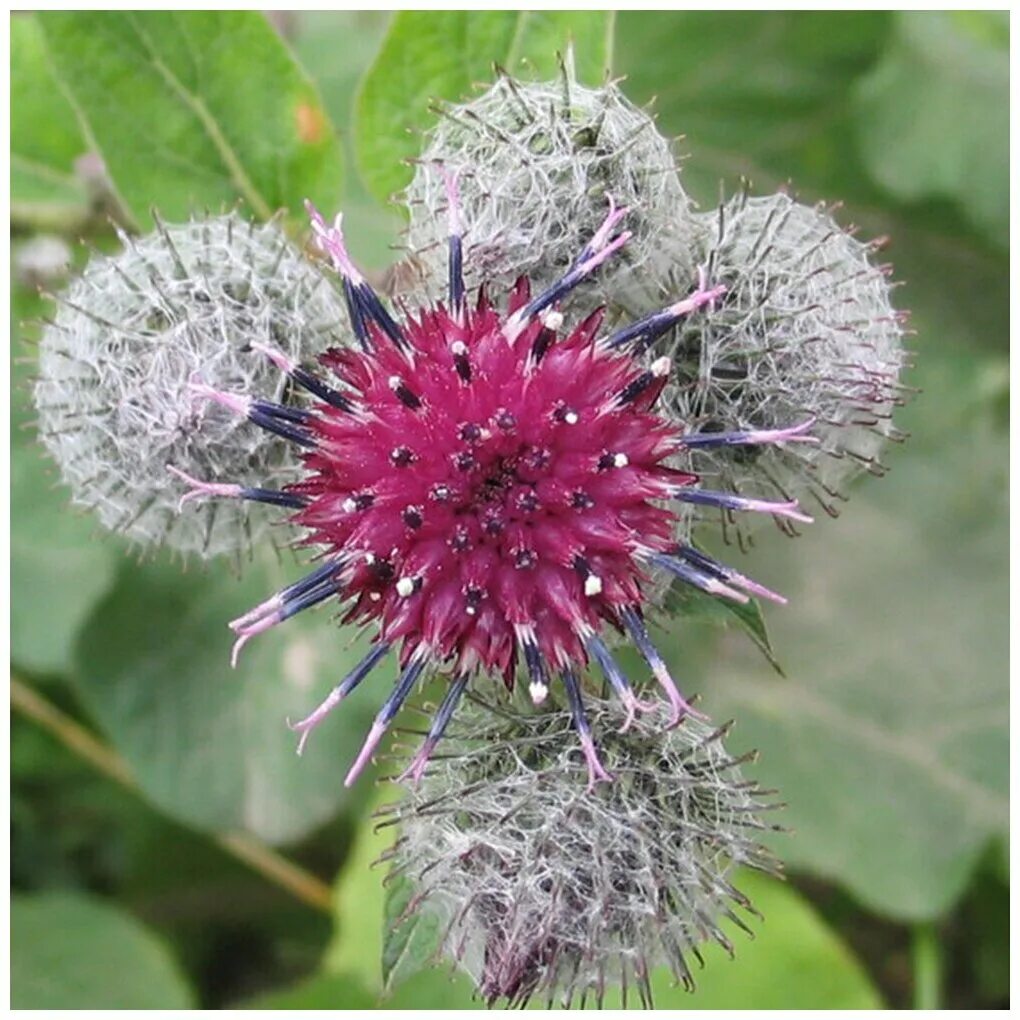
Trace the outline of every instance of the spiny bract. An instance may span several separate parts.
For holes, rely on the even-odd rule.
[[[772,793],[743,778],[739,767],[752,756],[733,759],[722,744],[727,728],[714,730],[690,717],[664,735],[650,716],[621,732],[619,706],[596,698],[588,702],[592,721],[600,729],[602,759],[616,781],[593,793],[578,782],[585,766],[566,738],[572,724],[570,711],[529,712],[480,702],[465,709],[421,783],[383,813],[401,832],[392,850],[383,855],[394,863],[388,882],[407,882],[407,907],[396,927],[412,919],[428,918],[439,934],[438,953],[454,960],[474,978],[478,992],[490,1004],[524,1005],[533,995],[564,1007],[589,995],[600,1005],[608,983],[634,988],[646,1008],[651,1006],[650,971],[664,963],[687,988],[693,989],[692,963],[701,961],[699,947],[711,941],[733,951],[722,921],[747,929],[740,912],[755,913],[747,898],[733,886],[733,872],[741,865],[776,873],[779,863],[757,842],[762,832],[777,827],[766,820]]]
[[[280,398],[287,383],[251,348],[261,343],[278,345],[294,357],[310,356],[344,341],[343,303],[330,282],[293,247],[275,224],[255,226],[233,214],[169,226],[137,240],[122,234],[123,250],[113,258],[97,253],[59,301],[56,318],[43,329],[35,394],[41,438],[71,489],[74,501],[92,508],[106,527],[122,532],[143,546],[161,545],[203,557],[244,552],[267,532],[267,522],[240,503],[205,507],[200,514],[178,516],[178,498],[166,475],[168,461],[189,475],[226,475],[252,484],[266,478],[282,482],[294,477],[297,460],[288,449],[215,408],[194,400],[189,384],[197,372],[220,388],[261,390]]]
[[[887,270],[871,261],[877,247],[860,242],[839,226],[825,206],[806,207],[784,194],[752,199],[742,192],[703,219],[714,228],[700,258],[727,291],[704,315],[685,319],[652,353],[669,357],[674,371],[662,404],[671,420],[699,429],[777,429],[812,417],[819,444],[748,449],[720,447],[694,454],[694,469],[708,485],[738,490],[744,485],[778,499],[803,499],[811,495],[832,515],[848,481],[862,470],[883,474],[880,453],[887,440],[903,438],[890,420],[905,392],[898,379],[905,364],[903,317],[893,309]]]
[[[685,315],[696,315],[722,293],[704,280],[691,295],[615,333],[600,333],[601,310],[568,327],[556,306],[629,241],[629,231],[615,232],[627,210],[612,208],[561,278],[533,298],[526,278],[513,287],[505,312],[493,306],[483,291],[469,304],[462,276],[462,219],[453,175],[447,173],[449,298],[396,321],[349,258],[338,219],[330,226],[311,209],[318,244],[342,277],[358,348],[333,349],[318,359],[332,379],[315,376],[280,350],[259,346],[269,359],[316,398],[311,408],[294,407],[196,382],[194,392],[303,447],[304,478],[280,491],[191,478],[188,499],[206,495],[271,503],[295,510],[291,520],[320,551],[318,568],[234,621],[235,656],[246,641],[311,606],[337,599],[346,606],[345,620],[375,627],[374,648],[313,713],[296,725],[300,741],[394,649],[401,671],[345,781],[352,782],[372,754],[401,705],[422,677],[438,668],[450,671],[449,693],[409,774],[420,772],[464,689],[475,675],[497,673],[509,687],[522,660],[533,700],[542,702],[556,673],[571,703],[591,782],[604,778],[581,702],[580,675],[593,658],[625,707],[628,719],[649,706],[640,702],[601,634],[610,627],[629,636],[669,700],[673,723],[690,711],[650,639],[643,620],[645,578],[659,570],[715,595],[747,602],[748,593],[778,597],[678,538],[677,501],[804,518],[792,502],[765,503],[734,494],[705,491],[677,461],[697,447],[807,441],[808,421],[780,431],[688,433],[672,425],[653,410],[670,368],[665,358],[644,369],[635,355]]]
[[[660,134],[652,117],[629,102],[612,82],[593,89],[577,83],[568,61],[559,80],[530,83],[502,74],[487,91],[466,103],[443,105],[439,121],[429,134],[413,180],[404,197],[409,214],[408,247],[422,265],[434,292],[445,282],[445,234],[434,216],[444,197],[432,164],[439,163],[458,173],[464,210],[468,286],[486,282],[509,288],[520,275],[528,275],[536,288],[543,289],[563,274],[597,228],[609,198],[633,211],[628,223],[634,239],[614,264],[607,267],[594,286],[614,316],[618,308],[635,315],[664,303],[671,274],[681,269],[685,288],[694,280],[694,238],[683,235],[704,231],[681,184],[671,143]],[[667,242],[667,235],[681,235],[683,243]]]

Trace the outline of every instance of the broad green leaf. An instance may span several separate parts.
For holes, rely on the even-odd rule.
[[[70,230],[82,222],[88,211],[88,197],[82,181],[75,173],[74,163],[88,148],[73,110],[55,80],[49,65],[42,33],[36,15],[21,13],[10,15],[11,91],[10,99],[11,175],[11,217],[13,222],[51,229]]]
[[[60,675],[70,670],[74,638],[91,609],[110,588],[122,553],[116,540],[100,534],[97,523],[80,509],[71,508],[68,490],[59,484],[59,471],[46,456],[31,424],[31,377],[34,370],[33,347],[16,343],[13,350],[11,408],[11,611],[11,661],[16,667],[35,674]],[[44,301],[23,287],[12,287],[12,336],[19,332],[18,321],[44,314]]]
[[[421,131],[434,123],[429,101],[436,99],[458,101],[467,98],[474,84],[491,80],[494,63],[516,74],[522,71],[547,79],[556,73],[558,55],[573,41],[579,81],[598,84],[609,68],[612,55],[613,15],[609,12],[585,11],[406,11],[395,14],[378,56],[362,82],[356,108],[355,137],[359,169],[371,192],[383,202],[410,181],[411,173],[405,162],[419,153]]]
[[[75,894],[14,896],[11,907],[11,1006],[15,1009],[104,1009],[188,1009],[194,1006],[192,992],[160,941],[133,917],[102,901]]]
[[[256,216],[266,219],[281,206],[296,211],[302,199],[310,198],[328,210],[336,206],[341,186],[340,145],[316,91],[261,13],[240,11],[124,12],[47,12],[40,16],[52,60],[111,176],[120,198],[139,225],[150,223],[150,208],[156,205],[168,220],[186,218],[193,210],[231,205],[241,198]]]
[[[897,13],[894,37],[879,63],[857,88],[856,126],[864,159],[873,177],[899,199],[913,201],[934,195],[957,200],[973,223],[1001,247],[1008,247],[1009,215],[1009,25],[1006,11],[916,11]]]
[[[131,766],[144,792],[160,809],[192,826],[217,831],[242,828],[275,843],[299,838],[351,801],[341,781],[391,680],[393,666],[385,664],[313,734],[303,756],[296,755],[296,738],[286,724],[309,713],[365,652],[366,642],[337,627],[328,610],[309,612],[254,640],[242,653],[236,671],[229,666],[231,635],[226,624],[308,568],[253,563],[242,582],[215,568],[205,574],[159,563],[124,570],[110,596],[97,608],[80,637],[76,657],[76,679],[85,704]]]

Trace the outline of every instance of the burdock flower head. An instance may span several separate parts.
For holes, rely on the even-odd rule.
[[[376,628],[373,649],[312,714],[296,725],[302,739],[393,650],[399,663],[398,677],[346,779],[349,784],[367,761],[403,702],[423,675],[441,669],[450,675],[448,695],[408,773],[418,775],[464,690],[477,674],[499,674],[510,687],[522,662],[534,702],[542,702],[555,678],[567,694],[592,781],[604,777],[581,701],[580,676],[593,658],[623,705],[628,723],[647,705],[638,698],[603,637],[607,627],[625,633],[640,651],[669,701],[672,723],[690,711],[651,641],[643,620],[645,579],[660,570],[717,596],[746,601],[749,593],[777,596],[678,538],[675,505],[684,501],[801,517],[794,502],[766,503],[734,494],[704,491],[676,459],[697,448],[811,441],[807,421],[782,430],[686,433],[653,410],[669,372],[668,358],[644,368],[635,355],[670,326],[717,300],[723,290],[704,281],[692,294],[626,328],[604,334],[600,310],[569,324],[556,306],[628,242],[629,232],[615,232],[627,210],[612,208],[560,279],[535,295],[524,278],[513,287],[504,309],[492,303],[484,288],[469,303],[462,278],[462,226],[454,179],[447,175],[450,273],[447,300],[396,320],[348,257],[338,218],[332,226],[311,210],[316,239],[342,278],[358,348],[334,349],[318,359],[332,379],[313,374],[281,351],[260,344],[264,354],[315,399],[302,409],[196,382],[194,391],[303,448],[304,478],[280,491],[192,479],[192,494],[255,500],[287,507],[321,560],[313,571],[233,622],[236,653],[247,640],[317,603],[339,600],[346,620]]]
[[[485,282],[509,288],[520,275],[528,275],[534,288],[544,289],[569,269],[578,252],[597,229],[610,196],[632,211],[627,223],[634,240],[594,281],[602,302],[634,314],[660,305],[669,279],[678,272],[686,282],[694,278],[696,247],[694,236],[708,233],[682,186],[672,143],[660,133],[650,113],[631,104],[612,81],[593,89],[576,81],[569,52],[558,79],[546,82],[517,81],[503,71],[483,93],[461,104],[443,104],[404,199],[409,213],[408,245],[438,292],[445,280],[445,232],[434,212],[443,202],[443,187],[432,166],[436,162],[462,171],[460,186],[465,225],[466,278],[469,286]]]
[[[722,922],[727,920],[746,930],[745,916],[756,912],[734,883],[734,870],[743,866],[776,873],[779,865],[757,841],[763,832],[778,827],[768,820],[773,794],[741,776],[741,765],[753,756],[732,757],[722,743],[728,728],[713,729],[690,717],[664,735],[651,716],[621,732],[619,705],[593,698],[588,710],[603,734],[602,756],[616,781],[593,792],[577,781],[585,766],[567,736],[573,717],[566,711],[531,712],[481,703],[467,707],[420,784],[384,812],[402,833],[387,856],[394,863],[390,879],[412,883],[401,924],[413,916],[426,917],[439,933],[437,951],[467,970],[484,1000],[520,1006],[534,996],[565,1007],[590,995],[599,1005],[608,984],[634,989],[645,1006],[651,1006],[650,970],[663,964],[690,990],[694,985],[692,966],[701,962],[700,946],[711,941],[734,951]]]
[[[703,315],[686,319],[654,354],[668,354],[674,371],[662,404],[676,421],[701,429],[776,429],[811,416],[819,444],[748,449],[717,447],[694,456],[693,467],[708,484],[728,488],[749,487],[774,499],[813,497],[833,516],[847,482],[861,471],[884,473],[880,455],[887,440],[903,438],[890,419],[906,393],[899,379],[907,358],[903,349],[904,315],[892,308],[889,268],[873,261],[880,244],[865,244],[837,224],[828,208],[801,205],[784,193],[755,199],[742,192],[702,219],[711,226],[701,257],[716,279],[726,284],[726,295]]]
[[[166,463],[191,475],[228,475],[247,485],[269,478],[281,483],[296,476],[297,459],[287,447],[245,427],[220,409],[192,401],[189,384],[196,371],[221,388],[258,388],[280,400],[287,384],[251,347],[267,342],[281,346],[290,357],[311,356],[344,340],[343,301],[328,280],[291,244],[275,222],[257,226],[233,214],[167,226],[136,240],[122,234],[123,250],[112,258],[96,253],[83,273],[60,298],[56,317],[43,329],[35,394],[41,439],[56,461],[76,503],[91,507],[106,527],[120,531],[143,547],[163,545],[203,557],[243,553],[266,532],[266,521],[242,504],[205,506],[200,513],[178,516],[176,495],[167,484]]]

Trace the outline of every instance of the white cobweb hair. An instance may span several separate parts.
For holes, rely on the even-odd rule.
[[[232,213],[165,226],[137,240],[121,234],[123,251],[111,257],[97,253],[59,299],[55,318],[45,325],[40,342],[38,376],[34,392],[40,438],[56,462],[76,504],[91,508],[107,528],[121,532],[143,548],[165,545],[182,554],[241,556],[268,529],[268,517],[242,500],[207,501],[195,513],[177,514],[179,491],[166,471],[169,463],[198,478],[224,478],[251,487],[290,480],[298,465],[288,446],[210,402],[194,400],[188,385],[194,376],[224,391],[257,393],[279,401],[287,381],[265,357],[248,349],[253,341],[276,347],[298,362],[333,346],[349,343],[343,299],[289,241],[275,222],[257,226]]]
[[[558,79],[546,82],[519,82],[504,72],[479,96],[460,104],[442,104],[436,126],[428,133],[413,179],[403,196],[410,216],[406,244],[422,270],[427,291],[435,292],[446,280],[446,224],[435,212],[447,205],[437,163],[458,174],[465,234],[465,273],[469,288],[483,281],[509,287],[520,275],[528,275],[539,291],[563,275],[603,221],[610,196],[617,206],[630,208],[625,225],[635,235],[616,260],[602,270],[594,286],[610,310],[638,314],[660,305],[671,275],[689,247],[691,254],[681,268],[689,280],[693,275],[694,231],[704,231],[682,186],[672,143],[659,132],[650,114],[630,103],[613,82],[592,89],[577,82],[569,55]],[[682,237],[683,243],[666,245],[667,235]]]
[[[519,1007],[535,996],[562,1006],[591,997],[600,1003],[610,983],[635,992],[644,1004],[651,1005],[650,970],[664,963],[687,988],[694,989],[691,961],[701,962],[699,946],[711,940],[732,953],[734,947],[720,924],[726,918],[747,930],[739,912],[756,915],[751,903],[732,884],[733,872],[742,865],[776,874],[781,866],[757,841],[763,831],[779,827],[765,820],[772,792],[742,778],[740,768],[752,755],[734,759],[722,744],[729,727],[714,730],[689,716],[676,728],[663,732],[662,719],[642,714],[627,732],[619,733],[620,714],[614,703],[589,697],[586,708],[599,740],[599,754],[615,780],[585,789],[586,768],[573,738],[571,716],[567,711],[524,713],[478,701],[465,709],[418,787],[384,812],[401,827],[389,880],[412,881],[415,889],[401,924],[414,914],[428,917],[442,935],[438,952],[470,974],[482,999]]]
[[[887,441],[903,438],[890,419],[906,393],[899,380],[906,363],[903,314],[893,308],[887,267],[873,263],[878,246],[863,243],[838,225],[828,207],[802,205],[784,193],[759,198],[740,193],[701,218],[712,228],[700,259],[711,278],[728,286],[717,306],[685,320],[654,351],[669,354],[675,367],[662,406],[688,429],[750,430],[784,428],[813,417],[818,445],[794,444],[766,447],[721,447],[693,453],[693,467],[706,486],[763,498],[802,499],[810,495],[833,517],[848,482],[861,471],[884,474],[880,455]]]

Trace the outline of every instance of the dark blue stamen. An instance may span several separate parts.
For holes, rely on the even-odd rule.
[[[306,424],[313,416],[308,410],[280,404],[260,398],[252,399],[250,414],[256,412],[278,419],[302,425]]]
[[[562,677],[575,729],[579,735],[586,736],[590,735],[591,729],[583,705],[583,700],[580,685],[576,674],[569,667],[562,670]]]
[[[279,598],[285,602],[297,597],[314,588],[337,573],[344,566],[343,561],[332,560],[323,564],[301,579],[282,589],[279,593]]]
[[[343,698],[350,694],[371,672],[375,667],[389,652],[391,645],[385,641],[374,645],[367,655],[350,671],[344,679],[332,692],[331,697]]]
[[[646,370],[621,390],[616,400],[617,405],[621,407],[635,400],[659,379],[653,372]]]
[[[342,586],[339,580],[334,579],[327,581],[300,594],[286,599],[279,611],[279,618],[280,622],[288,619],[313,606],[317,605],[338,593]]]
[[[447,691],[439,708],[434,717],[426,740],[430,746],[434,746],[442,737],[464,692],[467,688],[470,674],[462,673],[455,677]]]
[[[616,348],[640,338],[640,343],[636,344],[632,353],[636,356],[644,352],[661,335],[682,318],[683,314],[678,314],[666,309],[647,316],[613,333],[603,342],[604,346],[610,349]]]
[[[408,345],[401,328],[385,308],[379,298],[367,283],[363,282],[353,286],[353,291],[362,312],[372,318],[382,330],[399,349],[406,350]]]
[[[427,659],[423,657],[414,659],[405,667],[394,688],[383,704],[376,717],[376,723],[380,725],[386,725],[390,723],[399,711],[403,703],[409,695],[424,669],[427,663]]]
[[[522,641],[522,648],[529,675],[533,684],[545,690],[549,687],[547,670],[537,644],[530,641]]]
[[[625,605],[619,611],[619,615],[625,626],[634,644],[648,663],[654,669],[663,662],[660,654],[651,639],[646,626],[643,620],[634,608]]]
[[[331,406],[349,413],[353,408],[353,402],[345,395],[327,384],[310,372],[298,366],[291,373],[291,378],[304,388]]]
[[[342,279],[345,300],[353,332],[364,350],[367,352],[371,350],[371,340],[364,319],[364,314],[353,286],[346,274]]]
[[[462,240],[459,235],[451,234],[449,238],[448,263],[449,298],[451,310],[455,315],[459,313],[463,306],[465,293],[463,275],[463,263]]]
[[[603,673],[619,696],[626,701],[630,699],[632,692],[630,683],[611,654],[608,648],[599,636],[593,633],[586,639],[586,646],[598,663]]]
[[[737,510],[743,510],[748,508],[746,499],[735,494],[708,490],[689,488],[680,488],[673,493],[673,498],[683,502],[714,507]]]
[[[654,554],[650,558],[654,564],[666,570],[686,583],[710,594],[719,594],[714,588],[714,582],[728,579],[726,575],[718,570],[710,569],[702,564],[692,565],[685,553],[686,549],[677,552],[676,556],[680,558],[665,554]]]
[[[311,501],[311,497],[281,491],[261,488],[242,488],[239,495],[242,499],[292,509],[300,509],[308,506]]]
[[[273,433],[307,448],[315,447],[316,442],[305,430],[294,427],[285,423],[272,414],[259,408],[253,404],[248,416],[253,423]]]

